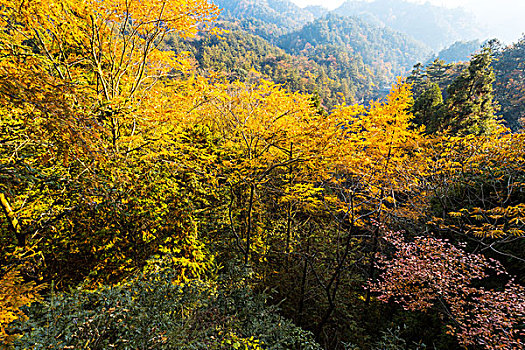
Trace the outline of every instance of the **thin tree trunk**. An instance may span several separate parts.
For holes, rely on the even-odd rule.
[[[375,272],[375,265],[376,259],[375,259],[378,248],[378,243],[379,227],[376,227],[374,231],[373,238],[372,246],[372,250],[370,258],[370,262],[368,272],[368,276],[370,280],[373,280]],[[369,288],[368,287],[365,302],[366,307],[368,308],[371,298],[371,293]]]
[[[307,261],[310,250],[310,236],[308,236],[307,240],[306,255],[304,258],[304,262],[301,280],[300,298],[299,305],[298,316],[299,314],[299,322],[298,320],[299,326],[301,323],[304,309],[304,305],[306,286],[307,282],[308,266],[308,261]]]
[[[288,256],[291,237],[292,212],[292,203],[291,201],[288,203],[287,214],[286,240],[285,251],[287,266],[288,268],[289,262],[289,258]],[[289,168],[289,179],[288,184],[292,184],[292,176],[293,172],[292,163],[290,163]],[[293,143],[291,143],[290,146],[289,161],[290,159],[290,162],[293,157]]]
[[[249,256],[251,243],[252,227],[252,215],[254,199],[256,185],[251,183],[250,188],[250,193],[248,209],[248,221],[246,233],[246,247],[245,252],[244,263],[247,267],[249,263]]]
[[[10,227],[16,235],[18,246],[24,247],[26,243],[25,240],[25,236],[22,232],[20,224],[5,195],[5,194],[0,192],[0,202],[5,215],[6,215]]]

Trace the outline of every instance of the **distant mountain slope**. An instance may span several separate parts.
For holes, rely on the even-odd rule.
[[[383,77],[385,83],[391,82],[396,75],[406,74],[412,68],[415,63],[426,59],[431,51],[428,47],[403,34],[367,23],[365,20],[353,17],[345,17],[331,14],[307,24],[299,30],[283,35],[277,42],[279,46],[291,53],[304,55],[315,60],[325,59],[334,52],[346,52],[347,56],[360,55],[364,62],[372,68],[376,76]],[[336,60],[335,64],[345,64]]]
[[[314,18],[319,18],[329,13],[329,10],[321,6],[317,6],[313,5],[312,6],[308,6],[303,9],[313,14]]]
[[[468,40],[484,38],[483,32],[477,24],[473,15],[460,8],[450,9],[429,4],[418,4],[401,0],[375,0],[371,2],[355,0],[348,0],[332,12],[339,15],[352,16],[359,16],[370,22],[376,22],[401,32],[405,33],[426,44],[437,51],[459,40]]]
[[[418,62],[427,60],[431,51],[429,47],[404,34],[366,20],[336,15],[319,6],[310,6],[302,9],[288,0],[215,0],[216,4],[223,9],[220,19],[224,23],[233,23],[241,29],[249,33],[260,36],[269,42],[283,49],[289,54],[306,57],[336,74],[342,74],[339,78],[354,75],[355,79],[364,77],[357,77],[353,64],[362,60],[368,67],[367,75],[374,76],[373,81],[388,87],[397,75],[404,75]]]
[[[466,62],[470,60],[471,56],[481,49],[482,43],[478,40],[474,40],[470,41],[458,41],[453,44],[445,49],[440,51],[435,58],[441,59],[447,63]]]
[[[280,32],[284,32],[298,28],[314,19],[314,14],[307,10],[301,8],[290,1],[286,0],[213,0],[214,3],[220,7],[223,11],[221,15],[222,19],[228,19],[235,18],[257,23],[263,23],[274,27],[275,31]]]

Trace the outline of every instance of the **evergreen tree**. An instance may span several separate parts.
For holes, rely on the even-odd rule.
[[[425,66],[421,63],[417,63],[413,68],[411,72],[410,76],[407,77],[407,83],[412,84],[412,92],[415,98],[419,96],[425,91],[425,86],[428,79],[428,75],[427,75]]]
[[[416,100],[412,108],[412,112],[414,116],[414,123],[418,125],[425,125],[427,134],[434,133],[438,131],[443,121],[443,117],[445,113],[443,101],[442,92],[438,84],[434,82],[430,82],[428,87]]]
[[[454,78],[454,64],[447,64],[444,60],[436,59],[427,67],[426,71],[426,75],[429,81],[435,82],[442,88],[451,84]]]
[[[493,89],[492,85],[495,79],[493,69],[491,65],[492,59],[492,50],[486,46],[481,52],[473,57],[468,67],[447,89],[448,97],[446,101],[448,112],[446,123],[443,128],[457,134],[474,134],[478,135],[483,134],[490,130],[491,126],[495,119],[495,112],[497,108],[493,100]]]

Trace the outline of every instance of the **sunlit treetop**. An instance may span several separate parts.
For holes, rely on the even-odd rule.
[[[204,0],[153,0],[149,1],[137,0],[58,0],[43,1],[1,0],[0,25],[7,27],[12,24],[13,15],[24,21],[18,24],[24,25],[29,29],[48,29],[54,31],[59,28],[73,27],[80,20],[90,20],[92,25],[101,20],[105,21],[115,29],[117,25],[128,26],[129,34],[139,33],[143,34],[153,31],[175,31],[182,35],[190,35],[196,32],[198,23],[213,20],[218,14],[217,6]]]

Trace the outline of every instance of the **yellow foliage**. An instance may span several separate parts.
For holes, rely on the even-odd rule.
[[[258,350],[262,349],[259,339],[255,339],[253,336],[249,337],[242,337],[232,332],[230,332],[225,335],[223,341],[222,339],[221,344],[225,349],[244,350]]]
[[[435,158],[432,175],[434,179],[439,179],[438,188],[455,189],[461,193],[464,207],[448,213],[452,220],[446,227],[480,237],[499,238],[510,235],[517,236],[522,236],[525,228],[525,205],[514,198],[521,190],[523,186],[520,179],[525,168],[524,157],[525,151],[523,134],[513,134],[506,128],[498,125],[493,128],[491,133],[482,135],[468,135],[464,137],[453,137],[446,135],[440,135],[433,141],[436,153],[431,156]],[[437,196],[443,195],[437,192]]]
[[[333,124],[332,130],[337,135],[332,142],[330,158],[334,160],[329,166],[329,174],[340,174],[332,179],[335,184],[341,178],[353,182],[357,190],[347,188],[344,197],[346,202],[346,212],[351,211],[355,214],[365,210],[369,212],[399,210],[398,215],[405,209],[404,215],[413,215],[414,208],[421,207],[425,200],[425,191],[418,184],[428,171],[430,161],[424,150],[425,141],[421,129],[415,128],[410,121],[413,117],[408,111],[413,101],[408,85],[399,80],[385,101],[372,101],[369,107],[357,105],[340,107],[332,114]],[[408,199],[400,209],[396,197],[404,192],[409,193]]]

